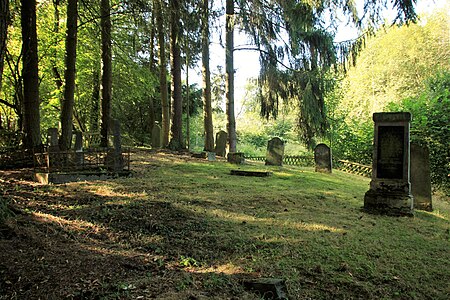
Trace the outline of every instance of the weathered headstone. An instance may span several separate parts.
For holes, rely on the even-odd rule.
[[[109,169],[110,169],[114,172],[119,172],[123,171],[124,166],[124,162],[122,154],[121,143],[120,125],[119,121],[115,120],[114,119],[113,126],[113,149],[109,151],[106,159],[106,163]]]
[[[430,166],[429,155],[429,151],[427,147],[419,145],[420,144],[411,143],[410,147],[411,163],[410,161],[411,171],[411,192],[413,196],[414,200],[414,208],[417,209],[429,211],[432,211],[432,202],[431,181]]]
[[[284,154],[284,143],[279,137],[275,137],[268,141],[266,156],[265,165],[269,165],[282,166],[283,162]]]
[[[152,128],[152,140],[151,142],[152,148],[157,149],[161,148],[162,146],[162,138],[161,134],[162,134],[161,130],[161,126],[158,124],[154,124]]]
[[[207,157],[208,161],[216,161],[216,153],[214,152],[207,152]]]
[[[367,212],[381,214],[393,215],[397,216],[404,215],[413,215],[413,197],[411,193],[410,176],[410,137],[409,133],[410,129],[411,114],[408,112],[394,112],[390,113],[374,113],[373,118],[375,123],[374,128],[374,141],[373,158],[372,177],[369,191],[366,192],[364,199],[364,208]]]
[[[229,152],[227,155],[227,160],[229,163],[236,164],[243,164],[245,161],[244,153],[240,152]]]
[[[216,155],[220,156],[225,157],[226,153],[227,137],[228,139],[227,133],[224,131],[219,131],[216,135],[216,140],[215,151]]]
[[[77,131],[76,133],[75,131],[75,144],[74,148],[75,152],[75,162],[76,166],[81,166],[84,164],[83,145],[83,137],[82,132]]]
[[[58,129],[56,128],[48,128],[47,133],[47,138],[49,150],[50,152],[54,152],[59,150],[58,137]]]
[[[245,288],[254,292],[257,293],[260,298],[265,299],[282,300],[286,300],[289,298],[288,295],[285,281],[284,279],[270,278],[258,278],[251,280],[244,280],[243,284]]]
[[[331,173],[332,171],[332,158],[331,149],[325,144],[321,143],[316,146],[314,150],[315,170],[317,172],[327,173]]]

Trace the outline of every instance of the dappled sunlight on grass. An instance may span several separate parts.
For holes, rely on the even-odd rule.
[[[86,236],[90,234],[97,234],[106,229],[101,226],[87,221],[81,220],[68,220],[64,218],[45,213],[37,212],[33,212],[32,214],[36,219],[38,221],[42,223],[52,223],[58,225],[59,227],[67,232],[73,232],[82,233]]]
[[[194,268],[190,270],[191,272],[198,273],[218,273],[228,275],[233,275],[245,273],[245,271],[240,266],[236,266],[236,265],[230,262],[224,264],[211,266],[212,267],[204,267]]]

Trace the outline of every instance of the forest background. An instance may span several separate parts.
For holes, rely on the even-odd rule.
[[[240,108],[236,112],[236,148],[248,155],[264,155],[267,142],[274,135],[286,140],[286,154],[297,155],[307,152],[321,141],[331,145],[335,157],[365,164],[371,164],[373,132],[372,112],[406,110],[413,113],[412,140],[430,148],[433,182],[436,187],[448,188],[450,169],[450,32],[449,3],[442,2],[437,9],[418,18],[399,14],[391,21],[382,22],[383,6],[373,6],[367,19],[358,12],[348,13],[349,7],[329,8],[306,5],[289,7],[312,17],[295,25],[286,11],[269,1],[256,1],[254,7],[246,6],[245,1],[236,1],[234,26],[248,38],[249,46],[237,46],[233,51],[235,57],[248,50],[259,53],[260,64],[249,68],[261,69],[258,77],[248,79]],[[169,145],[169,125],[172,139],[177,138],[174,148],[188,148],[195,151],[211,148],[211,132],[229,131],[229,70],[222,64],[212,69],[210,76],[211,105],[205,102],[200,85],[193,82],[192,74],[205,56],[205,35],[217,34],[219,47],[229,47],[228,41],[223,41],[222,35],[230,26],[223,26],[226,7],[206,1],[98,1],[79,1],[75,16],[76,44],[75,79],[66,77],[69,39],[70,4],[78,1],[38,1],[36,8],[37,47],[39,69],[38,80],[40,140],[45,141],[47,128],[60,127],[63,136],[66,120],[76,130],[86,132],[105,130],[102,109],[104,97],[110,97],[110,115],[121,122],[125,142],[131,145],[148,146],[151,140],[151,129],[157,122],[163,126],[164,145]],[[20,1],[1,1],[7,32],[6,46],[2,46],[0,106],[0,127],[3,146],[19,146],[24,140],[10,138],[26,130],[26,107],[23,90],[25,75],[22,66],[25,55],[23,45],[23,10]],[[356,22],[358,35],[355,39],[338,43],[333,40],[339,26]],[[64,106],[69,94],[67,80],[73,80],[73,111],[68,110],[69,117],[63,117]],[[111,66],[109,81],[104,78],[104,59],[108,37]],[[66,133],[66,144],[70,143],[71,135]],[[104,94],[109,83],[110,96]],[[110,24],[110,31],[105,33],[104,27]],[[279,41],[288,38],[287,44]]]

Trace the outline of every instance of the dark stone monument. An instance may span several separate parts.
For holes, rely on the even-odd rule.
[[[316,146],[314,150],[315,170],[316,172],[327,173],[331,173],[332,171],[332,158],[331,149],[325,144],[321,143]]]
[[[161,128],[159,124],[154,124],[152,128],[152,138],[151,142],[152,148],[157,149],[161,148],[162,146]]]
[[[47,133],[47,138],[49,150],[50,152],[54,152],[59,150],[58,137],[58,129],[56,128],[48,128]]]
[[[410,147],[411,159],[410,165],[411,167],[410,173],[411,187],[411,192],[413,196],[414,200],[414,208],[421,210],[432,211],[431,177],[430,170],[429,152],[428,148],[424,146],[420,146],[419,144],[411,143]]]
[[[83,137],[82,132],[77,131],[76,133],[75,131],[75,148],[74,146],[75,152],[75,156],[76,164],[79,165],[83,165],[84,161],[83,150]]]
[[[240,152],[231,152],[227,154],[227,160],[229,163],[236,164],[244,164],[245,160],[244,153]]]
[[[374,128],[374,142],[373,157],[372,178],[369,191],[366,192],[364,199],[364,208],[368,213],[384,214],[398,216],[404,215],[413,216],[413,197],[411,193],[410,176],[410,144],[409,135],[411,116],[410,112],[392,112],[390,113],[374,113],[373,118],[375,123]]]
[[[265,165],[267,165],[282,166],[283,162],[284,152],[284,143],[280,138],[276,137],[275,137],[268,141],[268,143],[266,155]]]
[[[114,172],[119,172],[123,171],[124,166],[124,162],[122,154],[121,143],[120,125],[119,121],[115,120],[114,119],[113,126],[113,149],[109,150],[106,159],[106,164],[108,168]]]
[[[243,284],[245,288],[259,294],[257,295],[263,299],[286,300],[289,298],[288,295],[285,281],[284,279],[270,278],[258,278],[251,280],[244,280]]]
[[[223,157],[225,157],[226,153],[227,137],[228,139],[227,133],[224,131],[219,131],[216,135],[216,140],[215,151],[216,155]]]

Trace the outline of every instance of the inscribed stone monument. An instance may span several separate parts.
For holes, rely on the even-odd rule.
[[[266,155],[265,165],[269,165],[282,166],[284,155],[284,143],[280,138],[276,137],[275,137],[268,141],[268,143]]]
[[[161,144],[162,139],[161,134],[161,128],[159,124],[154,124],[152,128],[152,148],[157,149],[161,148],[162,146],[162,142]]]
[[[331,149],[325,144],[321,143],[316,146],[314,150],[315,170],[316,172],[327,173],[331,173],[332,171],[332,160]]]
[[[58,129],[56,128],[48,128],[47,133],[47,137],[49,149],[50,152],[58,151],[59,150],[58,137]]]
[[[364,208],[367,212],[374,213],[392,215],[413,215],[413,197],[411,193],[410,176],[410,144],[409,135],[411,116],[410,112],[393,112],[389,113],[374,113],[373,118],[375,123],[374,128],[374,139],[372,177],[369,191],[366,192],[364,199]]]
[[[431,177],[430,170],[429,151],[427,147],[419,145],[420,144],[411,143],[410,147],[411,159],[411,164],[410,162],[411,170],[411,192],[414,198],[414,208],[421,210],[432,211]]]
[[[225,157],[226,153],[227,138],[227,133],[224,131],[219,131],[216,135],[216,140],[215,151],[216,155],[223,157]]]

